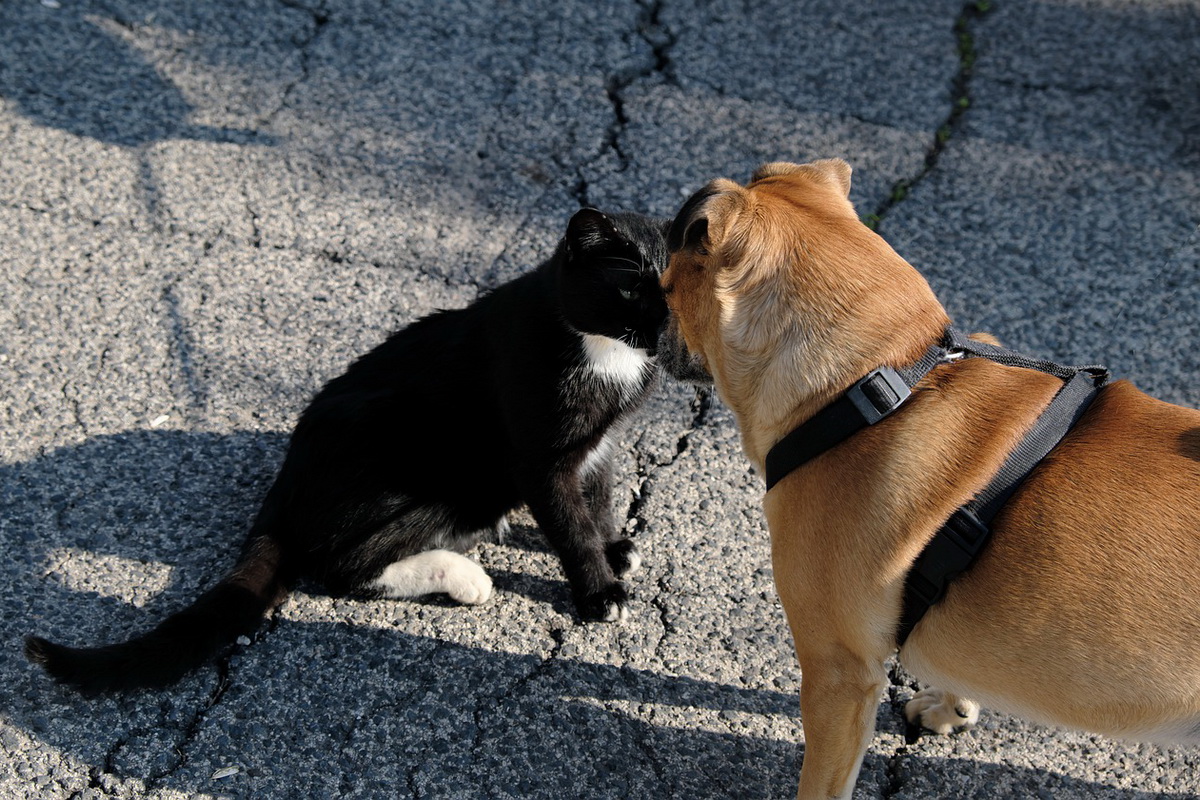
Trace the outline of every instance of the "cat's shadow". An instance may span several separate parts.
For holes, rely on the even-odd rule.
[[[699,751],[708,762],[759,762],[766,751],[778,762],[773,773],[781,789],[793,780],[795,744],[650,725],[605,706],[657,702],[703,715],[730,711],[795,715],[794,694],[759,691],[566,658],[496,651],[351,622],[297,622],[282,613],[261,630],[252,646],[236,648],[221,666],[204,668],[168,690],[88,700],[54,685],[19,654],[22,636],[34,632],[73,644],[120,640],[183,605],[227,570],[285,451],[287,436],[276,433],[211,434],[176,431],[134,431],[90,440],[23,463],[0,466],[0,544],[8,555],[11,608],[25,609],[0,618],[6,648],[0,658],[0,705],[11,722],[41,740],[109,773],[189,792],[215,790],[204,755],[175,756],[179,737],[236,737],[245,781],[271,784],[277,775],[290,774],[293,787],[319,778],[313,765],[328,755],[278,743],[279,729],[325,731],[319,751],[347,738],[337,719],[355,719],[360,733],[374,727],[389,743],[366,770],[382,786],[438,778],[440,756],[486,762],[489,781],[529,785],[523,796],[539,796],[583,762],[617,776],[635,762],[643,765],[649,791],[662,764]],[[498,589],[544,603],[575,623],[567,582],[520,570],[523,555],[553,556],[537,528],[517,520],[498,545],[511,550],[510,569],[488,567]],[[600,754],[568,753],[554,763],[563,774],[511,775],[543,748],[577,750],[600,730],[606,742]],[[434,720],[458,719],[489,728],[488,736],[526,744],[470,752],[473,738],[447,734]],[[680,793],[707,796],[693,769],[678,768]],[[452,605],[442,597],[376,603]],[[180,722],[194,706],[205,710],[192,723]],[[340,608],[366,608],[352,600]]]
[[[793,793],[800,752],[797,695],[572,658],[544,656],[556,642],[527,653],[472,646],[394,629],[366,604],[338,604],[346,619],[298,621],[281,612],[247,645],[167,690],[88,700],[54,685],[19,653],[22,636],[35,632],[70,642],[115,641],[186,603],[230,567],[244,532],[282,457],[287,437],[276,433],[215,434],[172,431],[140,431],[100,437],[21,463],[0,466],[0,546],[6,554],[0,662],[0,703],[7,725],[31,741],[10,753],[15,758],[34,748],[53,750],[88,765],[94,787],[126,780],[150,794],[162,789],[233,796],[365,795],[569,797],[585,784],[591,797],[779,798]],[[515,523],[504,543],[515,551],[511,569],[489,568],[500,591],[518,593],[572,617],[567,583],[520,570],[521,556],[546,557],[548,549],[536,527]],[[981,783],[998,780],[1086,798],[1094,785],[1041,770],[965,761],[950,767]],[[861,784],[885,789],[892,765],[881,755],[868,755]],[[942,759],[923,759],[909,748],[908,769],[943,769]],[[727,721],[776,719],[775,733],[750,721],[736,735]]]

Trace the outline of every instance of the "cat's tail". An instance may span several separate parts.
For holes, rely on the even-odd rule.
[[[32,662],[42,665],[53,678],[86,694],[164,687],[174,683],[190,671],[200,666],[241,636],[254,632],[267,612],[282,602],[290,587],[281,567],[282,553],[274,537],[258,533],[261,526],[256,524],[238,562],[228,575],[188,607],[170,616],[148,633],[119,644],[87,648],[66,647],[32,635],[25,640],[25,655]]]

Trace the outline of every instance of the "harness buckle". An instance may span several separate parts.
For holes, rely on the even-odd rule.
[[[873,425],[892,413],[911,395],[911,389],[899,374],[892,367],[884,366],[871,372],[851,386],[845,394],[868,425]]]
[[[966,352],[960,348],[953,347],[946,350],[938,364],[947,364],[954,363],[963,359],[967,356]]]
[[[951,580],[969,568],[989,538],[990,530],[976,515],[965,507],[960,507],[951,516],[917,559],[910,573],[908,587],[913,597],[924,603],[927,608],[940,600]]]

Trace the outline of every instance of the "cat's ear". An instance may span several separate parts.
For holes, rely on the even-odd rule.
[[[566,237],[567,251],[570,257],[577,258],[591,252],[623,243],[625,240],[607,216],[595,208],[584,208],[574,214],[568,224]]]

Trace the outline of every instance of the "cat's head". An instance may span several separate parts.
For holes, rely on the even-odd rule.
[[[561,310],[567,322],[579,332],[617,339],[632,347],[654,353],[659,330],[668,314],[658,278],[666,267],[665,222],[630,213],[606,214],[592,208],[583,208],[571,218],[558,258],[558,291]]]

